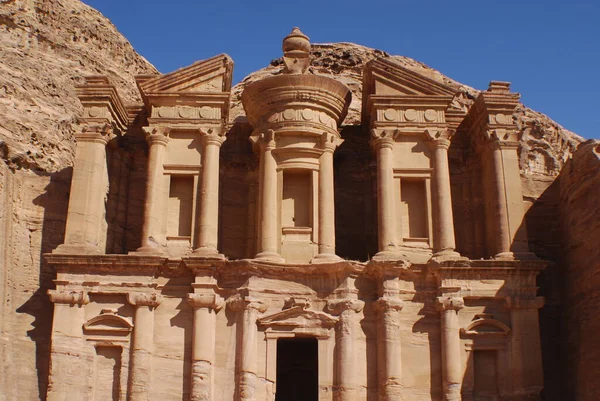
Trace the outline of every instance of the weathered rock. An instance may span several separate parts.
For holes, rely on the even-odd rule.
[[[559,177],[560,183],[562,234],[564,249],[564,261],[563,281],[565,288],[565,297],[566,329],[561,333],[566,336],[567,345],[566,349],[568,380],[567,392],[576,400],[595,400],[600,398],[600,385],[598,379],[600,368],[600,351],[598,335],[600,331],[600,321],[597,314],[600,309],[600,188],[600,140],[591,140],[581,144],[571,160],[566,164]]]

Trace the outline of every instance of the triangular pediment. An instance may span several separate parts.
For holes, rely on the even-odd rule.
[[[136,78],[138,85],[143,94],[178,93],[210,93],[229,92],[231,89],[233,62],[228,55],[222,54],[211,58],[195,62],[191,65],[167,74],[150,77],[145,76]]]
[[[262,327],[281,326],[293,327],[312,328],[319,328],[332,327],[337,322],[337,318],[325,312],[308,309],[301,306],[297,306],[260,318],[257,323]]]
[[[367,99],[371,95],[396,96],[454,96],[457,91],[450,87],[418,73],[402,66],[395,62],[387,59],[379,58],[368,63],[364,71],[364,76],[363,99]]]

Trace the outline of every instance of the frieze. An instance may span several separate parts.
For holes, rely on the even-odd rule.
[[[439,110],[422,108],[410,108],[406,109],[394,108],[377,108],[377,121],[386,122],[413,123],[441,123],[445,122],[444,110]]]
[[[214,119],[216,120],[221,119],[221,109],[217,107],[204,106],[200,107],[180,106],[152,106],[151,118],[181,119]]]

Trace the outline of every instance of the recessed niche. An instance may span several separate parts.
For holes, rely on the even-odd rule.
[[[193,188],[194,180],[192,176],[182,176],[172,175],[170,181],[170,185],[168,205],[168,214],[167,235],[170,237],[191,237],[193,201]]]
[[[426,241],[428,237],[428,221],[426,191],[425,180],[421,179],[407,178],[400,179],[400,223],[400,233],[402,238],[406,240],[418,240]]]
[[[311,171],[292,171],[290,172],[284,171],[283,176],[282,218],[282,227],[312,227],[311,217],[312,205]]]

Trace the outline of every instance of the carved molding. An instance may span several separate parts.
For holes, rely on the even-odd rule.
[[[48,294],[51,302],[56,303],[62,304],[79,305],[85,305],[89,303],[89,296],[87,292],[83,290],[78,291],[48,290]]]
[[[220,311],[224,305],[224,301],[222,297],[217,294],[203,293],[193,293],[191,294],[187,294],[187,299],[190,304],[194,309],[199,308],[207,308],[212,309],[216,312]]]
[[[451,310],[458,311],[464,308],[464,300],[462,297],[452,296],[441,296],[436,299],[436,304],[437,310],[441,312]]]
[[[142,306],[146,306],[155,308],[159,306],[162,301],[162,296],[155,292],[131,292],[127,294],[127,299],[130,304],[137,307]]]
[[[539,297],[525,298],[514,296],[505,298],[505,307],[508,309],[541,309],[544,305],[544,297]]]

